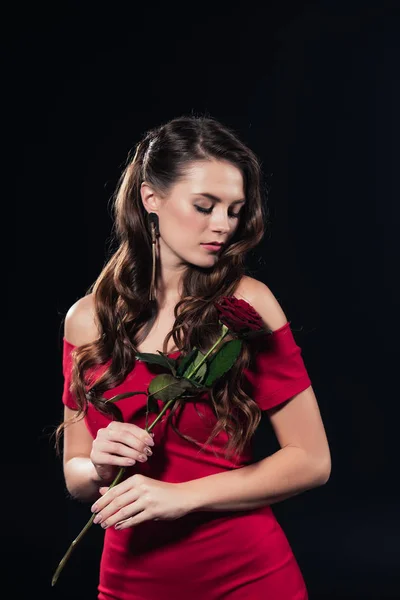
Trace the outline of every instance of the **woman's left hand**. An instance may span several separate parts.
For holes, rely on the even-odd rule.
[[[183,484],[164,482],[147,477],[141,474],[136,474],[111,488],[105,487],[99,489],[102,496],[92,506],[92,511],[97,513],[93,522],[101,524],[104,529],[114,525],[116,529],[124,529],[146,521],[155,520],[176,520],[190,512],[187,495],[182,488]]]

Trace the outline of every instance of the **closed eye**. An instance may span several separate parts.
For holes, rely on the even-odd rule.
[[[205,214],[211,214],[212,210],[212,207],[208,209],[194,205],[195,209],[199,212]],[[237,219],[240,217],[240,213],[235,213],[237,214],[232,213],[227,215],[231,218]]]

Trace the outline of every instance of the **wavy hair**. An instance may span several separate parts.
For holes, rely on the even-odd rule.
[[[182,295],[174,310],[175,323],[164,342],[164,353],[171,336],[183,357],[195,346],[204,351],[219,337],[220,327],[214,302],[225,296],[233,295],[245,273],[245,255],[260,242],[265,232],[266,212],[265,207],[266,189],[263,183],[261,165],[255,154],[239,138],[234,131],[209,116],[180,116],[146,132],[128,157],[112,198],[114,221],[112,240],[117,242],[116,248],[87,292],[93,294],[96,319],[99,331],[99,339],[74,349],[71,391],[74,395],[79,409],[74,419],[87,415],[89,401],[99,411],[121,421],[121,413],[115,404],[105,402],[103,393],[121,383],[135,367],[135,354],[153,326],[158,313],[157,300],[149,301],[152,259],[151,236],[146,211],[141,200],[140,187],[144,180],[161,195],[165,195],[183,177],[193,162],[214,159],[228,161],[242,172],[246,202],[243,207],[236,231],[219,255],[219,259],[211,269],[189,264],[182,281]],[[226,430],[229,440],[225,454],[227,458],[234,451],[240,454],[253,435],[261,419],[261,412],[258,406],[244,391],[241,380],[242,371],[249,365],[251,352],[248,343],[244,342],[241,353],[228,375],[216,382],[210,392],[210,397],[217,422],[206,443],[209,444],[222,429]],[[175,432],[188,441],[200,445],[197,441],[177,430],[172,418],[184,400],[178,398],[168,417]],[[110,366],[94,382],[88,375],[91,369],[108,361]],[[63,428],[67,422],[62,422],[56,430],[57,446]]]

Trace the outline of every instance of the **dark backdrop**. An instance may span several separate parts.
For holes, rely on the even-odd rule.
[[[275,2],[253,5],[156,5],[69,3],[61,5],[15,4],[3,21],[3,99],[10,101],[3,113],[4,130],[11,142],[5,148],[11,167],[3,175],[13,191],[2,203],[12,210],[12,218],[3,221],[4,264],[10,264],[5,315],[7,367],[2,379],[9,385],[3,401],[3,519],[6,526],[2,546],[4,573],[13,586],[13,598],[95,599],[102,532],[94,526],[74,554],[56,586],[50,587],[51,576],[66,548],[87,520],[90,508],[69,500],[50,434],[62,417],[61,335],[63,318],[70,305],[83,295],[104,262],[111,225],[109,202],[128,152],[147,128],[184,113],[208,113],[234,128],[261,158],[269,189],[270,229],[248,265],[254,275],[271,287],[291,321],[313,383],[331,447],[332,473],[328,484],[273,506],[304,573],[311,599],[372,599],[400,598],[399,497],[395,492],[398,474],[398,387],[399,329],[398,264],[400,96],[399,2]],[[256,438],[260,458],[278,448],[269,424],[263,420]]]

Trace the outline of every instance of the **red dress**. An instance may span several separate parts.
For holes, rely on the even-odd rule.
[[[98,589],[98,600],[307,600],[308,596],[304,580],[289,543],[270,506],[242,511],[194,512],[174,521],[150,521],[119,531],[111,527],[105,530]],[[241,455],[227,461],[222,452],[228,436],[222,431],[214,440],[211,446],[200,452],[198,447],[178,436],[170,426],[165,428],[165,417],[154,427],[155,443],[152,456],[143,464],[138,462],[126,472],[126,476],[139,472],[151,478],[173,483],[202,478],[212,474],[243,467],[254,462],[249,445]],[[295,342],[289,323],[255,341],[257,349],[245,374],[252,397],[264,411],[283,402],[309,387],[311,383],[301,355],[301,349]],[[177,429],[203,443],[208,439],[216,420],[205,393],[196,403],[187,402],[179,412]],[[146,390],[152,378],[160,372],[160,368],[138,360],[124,382],[106,393],[106,397],[132,390]],[[138,395],[118,401],[124,420],[145,429],[146,395]],[[64,339],[63,369],[64,377],[63,403],[73,409],[77,408],[69,388],[71,371],[70,353],[74,346]],[[94,438],[99,428],[107,426],[109,420],[90,405],[85,419],[89,431]],[[179,356],[178,351],[168,356],[175,358]]]

